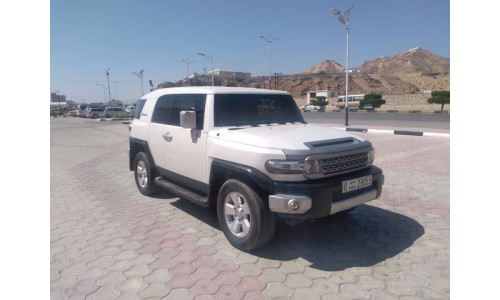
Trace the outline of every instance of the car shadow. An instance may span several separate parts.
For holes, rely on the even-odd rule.
[[[367,267],[375,265],[399,254],[412,245],[425,231],[423,226],[413,219],[403,215],[369,205],[361,205],[349,214],[328,217],[311,222],[307,222],[294,226],[289,226],[283,222],[278,222],[275,235],[268,245],[250,252],[257,256],[269,259],[290,261],[300,258],[304,259],[311,263],[311,268],[327,271],[338,271],[354,267]]]
[[[332,216],[291,226],[278,219],[275,235],[268,244],[260,248],[247,252],[255,256],[278,261],[292,261],[300,258],[310,262],[309,267],[325,271],[339,271],[354,267],[367,267],[375,265],[402,252],[413,244],[425,232],[424,227],[412,218],[387,210],[364,204],[360,206],[347,215]],[[162,194],[159,199],[176,198],[170,204],[218,230],[221,230],[218,222],[216,210],[201,207],[187,200],[177,198],[172,194]]]

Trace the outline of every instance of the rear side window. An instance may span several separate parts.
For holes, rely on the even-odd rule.
[[[140,119],[140,116],[144,107],[146,100],[144,99],[140,99],[137,104],[137,108],[135,112],[134,119]]]
[[[164,95],[157,100],[153,113],[151,122],[155,123],[164,124],[169,124],[170,112],[174,99],[175,95]],[[142,110],[142,107],[138,106],[136,113],[137,115],[137,111]]]

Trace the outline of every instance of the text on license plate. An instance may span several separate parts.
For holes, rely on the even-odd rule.
[[[369,176],[366,176],[349,180],[342,181],[342,193],[345,193],[368,187],[372,185],[372,175],[367,175]]]

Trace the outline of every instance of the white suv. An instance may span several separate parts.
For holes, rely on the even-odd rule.
[[[123,108],[119,107],[106,107],[104,110],[104,117],[107,118],[113,118],[119,113],[124,112]]]
[[[103,107],[93,107],[91,108],[87,108],[85,115],[86,118],[91,118],[93,119],[100,118],[104,117],[104,112],[105,108]]]
[[[138,189],[144,195],[154,195],[161,187],[202,206],[216,206],[220,226],[226,237],[232,245],[242,250],[250,250],[266,244],[274,235],[276,216],[291,221],[315,219],[351,210],[357,206],[380,196],[384,179],[382,170],[373,165],[374,150],[370,142],[347,132],[306,123],[292,96],[288,92],[261,89],[216,87],[162,88],[145,95],[139,100],[136,114],[131,129],[129,156],[129,168],[133,171]]]

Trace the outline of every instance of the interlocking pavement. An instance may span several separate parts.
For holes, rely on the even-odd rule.
[[[450,299],[450,138],[386,135],[368,133],[355,133],[372,141],[376,151],[376,165],[384,169],[385,183],[381,198],[360,206],[346,217],[333,217],[292,226],[279,221],[274,239],[264,247],[248,253],[237,250],[228,243],[219,227],[215,210],[200,207],[166,192],[156,197],[145,197],[137,191],[132,173],[128,168],[128,126],[117,122],[101,122],[78,118],[51,118],[50,179],[50,279],[51,299]]]

